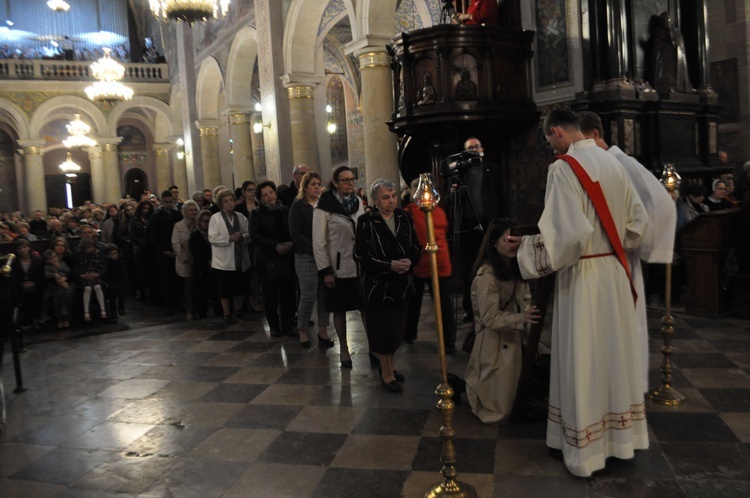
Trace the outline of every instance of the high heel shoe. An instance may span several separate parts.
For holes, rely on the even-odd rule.
[[[351,358],[347,359],[340,359],[341,367],[342,368],[352,369],[353,368],[353,364]]]
[[[394,377],[398,382],[404,382],[405,380],[405,376],[400,372],[394,369],[393,371]],[[382,370],[379,366],[378,371],[382,379]]]
[[[320,334],[318,334],[318,341],[319,345],[327,347],[333,347],[335,344],[333,340],[329,338],[330,339],[325,339],[320,336]]]

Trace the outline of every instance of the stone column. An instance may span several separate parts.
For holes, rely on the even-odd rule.
[[[270,124],[270,127],[264,127],[263,132],[266,172],[266,178],[275,182],[288,184],[292,177],[293,164],[291,135],[289,120],[289,101],[279,76],[284,73],[283,37],[284,33],[282,2],[275,0],[256,0],[254,3],[258,50],[258,71],[264,124]]]
[[[365,169],[364,176],[360,173],[359,183],[368,185],[377,178],[385,178],[391,180],[398,186],[400,182],[400,177],[398,168],[396,135],[390,131],[386,123],[391,117],[391,111],[393,107],[392,84],[392,78],[389,55],[382,49],[369,46],[356,52],[359,61],[361,77],[361,102],[363,118],[364,151],[365,155]]]
[[[109,143],[102,143],[101,147],[102,149],[103,163],[105,174],[105,185],[104,192],[106,202],[114,203],[118,201],[122,198],[124,190],[122,186],[122,176],[119,162],[118,149],[118,143],[122,139],[118,137],[116,140]]]
[[[318,172],[320,163],[317,142],[313,91],[316,84],[306,84],[286,83],[289,100],[289,110],[292,144],[292,157],[293,165],[306,164],[311,170]]]
[[[227,113],[230,135],[232,143],[233,170],[235,182],[238,186],[243,182],[247,180],[253,180],[256,178],[254,168],[250,122],[249,109],[232,109],[230,108]]]
[[[183,23],[177,23],[176,30],[176,46],[177,62],[176,66],[179,72],[180,92],[182,108],[182,135],[186,156],[182,159],[185,165],[187,180],[187,189],[202,190],[211,186],[205,187],[203,183],[204,173],[202,165],[198,159],[202,157],[201,142],[198,131],[193,125],[194,121],[199,117],[197,109],[196,96],[197,87],[196,80],[197,71],[194,58],[194,43],[192,27]]]
[[[108,199],[106,194],[108,181],[104,165],[102,147],[97,145],[87,149],[90,165],[92,189],[92,201],[97,204],[108,203],[112,203],[116,199]]]
[[[212,189],[221,184],[221,178],[219,164],[218,145],[218,120],[210,119],[198,121],[194,122],[200,133],[200,139],[202,156],[203,176],[203,184],[204,188]]]
[[[263,180],[267,179],[267,175],[265,163],[265,149],[263,139],[263,133],[256,133],[253,131],[251,138],[255,179],[256,183]],[[253,113],[251,116],[251,122],[253,123],[262,118],[261,113]]]
[[[172,145],[167,143],[156,143],[152,145],[155,155],[156,185],[156,194],[158,195],[172,184],[172,178],[170,164],[170,156]]]
[[[18,144],[23,147],[24,161],[25,185],[27,208],[27,212],[31,214],[36,210],[41,210],[47,214],[46,186],[45,185],[42,147],[44,144],[44,140],[19,140]]]

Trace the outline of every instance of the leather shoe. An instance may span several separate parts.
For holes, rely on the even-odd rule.
[[[341,360],[341,368],[351,369],[353,368],[353,364],[351,359],[347,360]]]
[[[325,339],[320,336],[320,334],[318,334],[318,341],[319,345],[327,347],[333,347],[335,344],[333,340],[329,338],[330,339]]]
[[[405,380],[405,376],[400,372],[394,369],[393,371],[394,377],[398,382],[404,382]],[[382,380],[382,369],[378,368],[379,375],[380,375]]]
[[[381,377],[381,381],[384,387],[388,390],[395,393],[400,393],[402,392],[402,388],[400,384],[395,380],[394,380],[387,382]]]
[[[282,337],[285,335],[278,329],[271,328],[270,335],[273,337]]]
[[[303,348],[309,348],[311,347],[311,343],[308,339],[307,341],[300,341],[300,346]]]

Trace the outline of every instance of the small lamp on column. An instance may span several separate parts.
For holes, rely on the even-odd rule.
[[[441,382],[434,392],[441,398],[436,405],[442,415],[443,424],[439,432],[443,440],[443,447],[441,455],[443,466],[441,470],[444,480],[433,485],[426,491],[425,498],[442,497],[456,497],[475,498],[477,494],[473,487],[465,483],[461,483],[456,480],[457,472],[455,467],[456,461],[456,454],[453,442],[455,431],[451,426],[451,422],[455,405],[452,399],[454,392],[447,380],[447,364],[444,346],[444,341],[437,262],[437,255],[438,247],[436,243],[433,220],[433,212],[440,199],[440,195],[433,183],[429,173],[422,173],[420,177],[414,201],[425,214],[427,234],[427,244],[425,250],[429,253],[433,294],[433,301],[437,330],[438,353],[441,373]]]
[[[671,342],[674,331],[674,319],[671,315],[671,297],[672,263],[666,263],[665,298],[665,313],[661,320],[662,325],[661,329],[663,344],[661,351],[663,358],[661,369],[661,385],[649,391],[647,395],[650,400],[656,403],[665,405],[676,406],[682,403],[686,397],[671,387],[672,378],[671,374],[672,370],[671,355],[672,351]],[[679,189],[681,178],[672,164],[665,164],[660,180],[667,190],[672,198],[676,199],[679,195]]]

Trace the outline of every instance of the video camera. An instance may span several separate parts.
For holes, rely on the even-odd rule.
[[[467,172],[473,167],[478,167],[481,161],[480,156],[473,152],[465,151],[461,151],[461,152],[447,156],[441,163],[441,173],[444,178],[462,179],[466,172]]]

